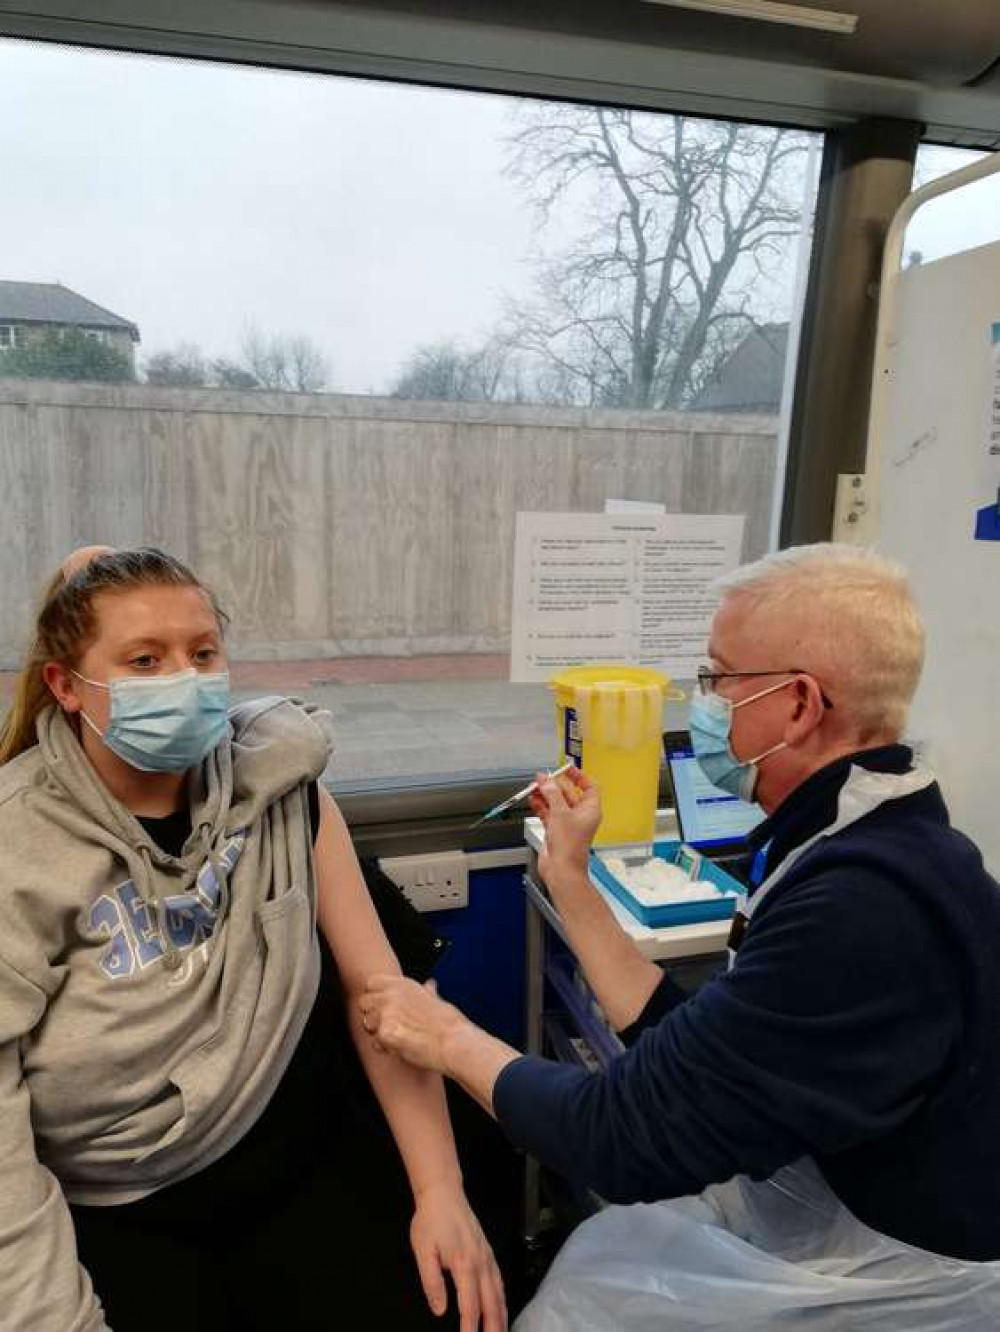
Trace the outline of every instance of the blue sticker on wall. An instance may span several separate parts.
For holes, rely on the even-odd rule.
[[[998,496],[998,501],[977,511],[975,529],[975,540],[994,541],[1000,540],[1000,498]]]

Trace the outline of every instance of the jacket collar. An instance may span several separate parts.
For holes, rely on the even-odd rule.
[[[894,744],[859,751],[842,756],[815,772],[790,793],[778,808],[749,834],[747,840],[751,850],[758,852],[754,877],[757,883],[798,846],[830,825],[836,817],[839,795],[853,765],[875,772],[900,774],[910,771],[913,765],[912,750],[906,745]],[[948,818],[938,794],[941,807],[940,817]]]

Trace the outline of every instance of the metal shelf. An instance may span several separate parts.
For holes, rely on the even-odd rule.
[[[575,1044],[560,1015],[556,1013],[548,1013],[543,1019],[543,1027],[547,1043],[552,1054],[559,1062],[574,1065],[587,1072],[593,1071],[585,1058]],[[592,1056],[595,1061],[598,1057],[591,1051]]]
[[[558,995],[576,1028],[587,1043],[603,1068],[621,1054],[624,1047],[616,1035],[598,1018],[590,1010],[587,999],[576,987],[565,967],[557,959],[550,957],[545,962],[545,975]]]

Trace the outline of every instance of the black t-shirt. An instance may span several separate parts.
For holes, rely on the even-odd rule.
[[[321,976],[316,1001],[290,1063],[266,1111],[240,1143],[223,1159],[238,1169],[248,1168],[262,1152],[273,1158],[275,1145],[287,1141],[307,1142],[312,1135],[324,1136],[330,1129],[331,1104],[336,1103],[336,1114],[364,1118],[380,1133],[384,1125],[349,1034],[337,966],[325,938],[320,931]],[[448,942],[436,935],[374,861],[361,861],[362,873],[384,930],[406,974],[422,981],[427,978],[444,952]],[[140,817],[138,821],[162,850],[179,857],[192,828],[190,809],[184,808],[161,818]],[[318,783],[311,782],[307,790],[311,834],[315,843],[320,821]]]
[[[138,821],[160,849],[173,856],[179,857],[192,828],[190,809],[186,806],[163,817],[138,817]],[[310,824],[312,837],[314,844],[319,828],[319,804],[318,783],[310,782],[307,793]]]
[[[192,828],[190,809],[186,807],[163,817],[144,817],[137,816],[137,820],[160,849],[173,856],[179,857]]]
[[[406,975],[423,982],[429,977],[446,950],[449,942],[431,930],[423,916],[414,909],[394,882],[382,872],[376,860],[362,859],[360,865],[365,882],[385,933]],[[160,818],[140,817],[139,822],[158,846],[168,854],[179,857],[192,828],[189,808],[184,808]],[[310,782],[307,790],[308,810],[313,843],[318,835],[320,820],[318,783]],[[325,970],[332,965],[325,942],[321,936]]]
[[[275,1163],[283,1159],[291,1142],[301,1147],[320,1142],[331,1130],[331,1116],[362,1114],[366,1119],[372,1119],[373,1099],[349,1035],[337,967],[327,943],[320,932],[321,974],[317,996],[300,1040],[279,1085],[265,1111],[242,1140],[209,1170],[201,1173],[206,1182],[241,1181],[243,1177],[274,1168]],[[171,855],[179,856],[193,828],[189,808],[184,808],[161,818],[140,817],[138,821],[161,849]],[[319,828],[319,803],[316,783],[309,787],[310,824],[314,842]]]

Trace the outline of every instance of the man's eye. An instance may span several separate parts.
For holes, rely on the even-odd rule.
[[[139,669],[150,669],[155,663],[155,658],[150,654],[142,654],[131,659],[129,664],[133,667]]]
[[[217,649],[208,647],[197,650],[195,654],[195,660],[200,664],[207,663],[213,661],[217,655]]]

